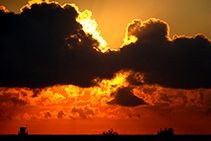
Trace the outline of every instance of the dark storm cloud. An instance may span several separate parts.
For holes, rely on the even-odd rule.
[[[0,56],[0,86],[13,87],[28,87],[33,88],[50,86],[58,84],[72,84],[84,87],[88,87],[92,85],[92,79],[104,73],[103,70],[96,68],[101,68],[101,53],[92,48],[97,47],[99,43],[90,36],[92,35],[85,34],[80,24],[76,20],[78,14],[74,7],[68,4],[62,7],[57,3],[43,3],[41,4],[34,4],[29,7],[24,7],[21,14],[17,14],[6,12],[2,10],[0,12],[0,20],[1,18],[0,29],[1,33],[0,38],[0,45],[1,49]]]
[[[92,36],[84,32],[81,25],[76,21],[78,14],[77,10],[71,5],[62,6],[55,2],[49,3],[35,4],[22,8],[22,13],[16,14],[9,12],[4,8],[0,8],[0,32],[1,30],[0,39],[0,86],[13,87],[22,87],[39,88],[61,84],[71,84],[83,87],[89,87],[95,85],[93,79],[97,77],[101,79],[111,79],[115,73],[121,70],[132,70],[134,73],[128,76],[127,80],[130,84],[135,85],[149,84],[150,85],[156,84],[165,87],[188,89],[205,88],[211,88],[211,43],[203,34],[197,34],[195,37],[175,36],[172,40],[169,36],[169,27],[167,23],[158,19],[150,19],[144,22],[136,20],[127,27],[127,37],[135,36],[137,41],[128,45],[124,45],[118,52],[110,51],[104,54],[92,48],[98,48],[99,44]],[[137,73],[144,78],[136,77]],[[127,94],[122,96],[128,97]],[[118,96],[115,102],[117,102]]]
[[[132,90],[132,88],[128,87],[123,87],[125,88],[120,88],[116,91],[118,92],[111,93],[111,97],[112,96],[116,97],[112,100],[106,103],[111,104],[117,104],[123,106],[128,106],[132,107],[140,105],[144,105],[147,104],[145,101],[137,97],[131,92]]]
[[[158,84],[164,87],[179,88],[185,89],[206,88],[211,88],[211,73],[210,75],[211,67],[211,43],[203,34],[198,34],[194,37],[179,36],[175,36],[172,40],[169,38],[168,27],[167,23],[157,19],[150,19],[137,27],[137,22],[135,29],[134,26],[132,32],[128,32],[132,35],[137,37],[137,42],[124,46],[119,52],[119,56],[120,60],[123,64],[122,68],[126,69],[130,69],[143,75],[143,79],[145,83],[150,85],[154,84]],[[131,29],[131,26],[127,27]]]

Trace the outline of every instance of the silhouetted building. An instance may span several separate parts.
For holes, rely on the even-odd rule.
[[[18,135],[22,136],[27,135],[29,134],[27,133],[26,132],[26,127],[18,127],[20,128],[19,131]]]

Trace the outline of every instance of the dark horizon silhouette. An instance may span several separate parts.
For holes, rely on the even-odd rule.
[[[165,135],[169,136],[170,135],[174,135],[174,129],[172,128],[167,128],[169,129],[165,128],[164,130],[160,129],[161,130],[157,132],[157,135]],[[100,134],[97,135],[125,135],[123,134],[119,134],[116,130],[115,132],[112,128],[106,131],[104,131]],[[27,127],[19,127],[19,130],[18,135],[20,136],[24,136],[28,135],[28,131],[26,131]]]

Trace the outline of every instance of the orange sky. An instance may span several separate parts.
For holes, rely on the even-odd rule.
[[[209,107],[211,98],[209,89],[188,90],[164,88],[157,86],[149,86],[145,85],[137,87],[131,87],[131,91],[137,96],[145,100],[149,104],[132,107],[128,107],[115,105],[109,105],[105,103],[111,99],[110,93],[121,87],[127,87],[128,85],[124,77],[127,73],[120,74],[111,80],[102,80],[99,86],[88,88],[81,88],[73,85],[61,86],[56,86],[42,89],[36,97],[31,96],[34,94],[29,88],[1,88],[1,92],[0,97],[1,101],[1,126],[0,130],[1,134],[10,133],[16,134],[19,126],[27,126],[29,134],[98,134],[111,128],[123,134],[156,134],[160,128],[171,127],[174,129],[176,134],[210,134],[210,109]]]
[[[181,35],[193,36],[198,33],[203,33],[209,38],[211,38],[211,33],[208,29],[211,23],[211,18],[210,16],[211,12],[210,8],[211,6],[211,2],[208,0],[199,1],[197,0],[192,1],[192,0],[170,0],[146,0],[148,1],[142,0],[114,0],[100,0],[102,1],[94,0],[56,0],[61,4],[70,3],[74,3],[78,6],[80,11],[84,11],[86,9],[92,11],[93,15],[92,17],[97,20],[102,37],[107,41],[108,45],[112,48],[118,48],[123,42],[125,31],[126,26],[134,19],[140,19],[144,21],[150,18],[156,18],[164,20],[170,25],[170,36],[172,37],[174,34]],[[18,2],[15,0],[1,0],[0,5],[4,5],[8,10],[16,12],[14,13],[19,13],[22,6],[26,4],[28,0],[19,0]]]
[[[131,83],[127,78],[135,72],[128,70],[122,70],[115,73],[113,79],[97,79],[93,80],[99,85],[84,88],[74,85],[58,85],[37,89],[32,89],[25,87],[16,87],[10,88],[4,87],[0,87],[0,134],[18,134],[18,126],[27,126],[28,134],[99,134],[111,128],[121,134],[156,134],[162,128],[171,127],[175,130],[175,134],[211,134],[211,123],[210,119],[211,113],[211,88],[187,89],[163,87],[159,85],[155,84],[150,85],[146,84],[137,85]],[[210,1],[166,1],[168,0],[158,1],[151,0],[145,1],[135,0],[129,1],[123,0],[119,1],[107,0],[98,1],[92,0],[70,1],[58,0],[59,4],[70,3],[75,3],[79,8],[82,13],[86,9],[92,11],[92,15],[91,19],[95,19],[101,32],[100,36],[107,42],[109,47],[114,48],[118,48],[122,45],[128,23],[131,23],[133,19],[140,19],[144,21],[153,17],[166,21],[170,27],[170,38],[175,34],[182,35],[193,36],[198,33],[204,33],[206,37],[211,38],[211,33],[208,27],[211,23],[211,18]],[[18,1],[9,0],[11,1],[1,1],[0,5],[4,5],[8,10],[18,13],[20,8],[28,2],[24,0]],[[120,91],[128,94],[129,101],[121,103],[118,98]],[[142,74],[136,73],[136,79],[138,83],[144,83]],[[136,100],[131,102],[132,98]]]

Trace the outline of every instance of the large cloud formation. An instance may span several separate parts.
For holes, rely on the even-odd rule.
[[[128,35],[137,37],[137,42],[124,46],[119,53],[121,59],[120,59],[123,64],[122,68],[127,69],[131,69],[140,73],[143,74],[143,79],[145,83],[150,85],[155,84],[159,84],[160,86],[174,88],[190,89],[201,88],[211,88],[211,76],[209,72],[211,71],[211,42],[204,36],[206,35],[198,34],[193,38],[191,37],[179,36],[175,35],[172,40],[169,36],[169,28],[168,24],[161,20],[155,19],[150,19],[144,22],[140,21],[137,27],[137,21],[133,22],[134,26],[128,26]]]
[[[74,6],[69,4],[62,6],[57,3],[48,3],[34,4],[23,8],[21,14],[15,14],[2,9],[0,12],[0,20],[1,18],[0,29],[1,33],[0,38],[0,45],[1,49],[0,56],[0,86],[9,87],[27,87],[34,88],[51,86],[59,84],[71,84],[83,87],[88,87],[96,85],[92,79],[99,78],[111,79],[115,73],[121,70],[131,70],[138,73],[143,77],[141,83],[131,80],[135,84],[146,84],[150,85],[157,84],[164,87],[188,89],[205,88],[211,88],[211,66],[211,42],[203,34],[198,34],[194,37],[178,36],[175,35],[172,40],[169,36],[169,27],[167,23],[158,19],[150,19],[146,21],[134,20],[127,28],[126,36],[125,40],[129,42],[121,47],[118,51],[112,51],[110,50],[105,53],[96,50],[99,46],[99,42],[90,35],[84,32],[81,24],[77,22],[78,12]],[[132,42],[129,41],[133,36],[136,40]]]
[[[92,86],[92,79],[96,77],[101,76],[103,72],[101,58],[102,53],[99,52],[92,48],[97,48],[99,44],[97,40],[93,39],[91,35],[85,33],[82,28],[82,25],[76,21],[78,14],[74,6],[67,4],[62,6],[55,2],[51,3],[34,4],[23,8],[21,14],[16,14],[1,10],[0,15],[1,22],[0,27],[1,34],[0,39],[1,54],[0,57],[1,62],[0,65],[0,86],[13,87],[28,87],[33,88],[51,86],[58,84],[72,84],[84,87]]]

